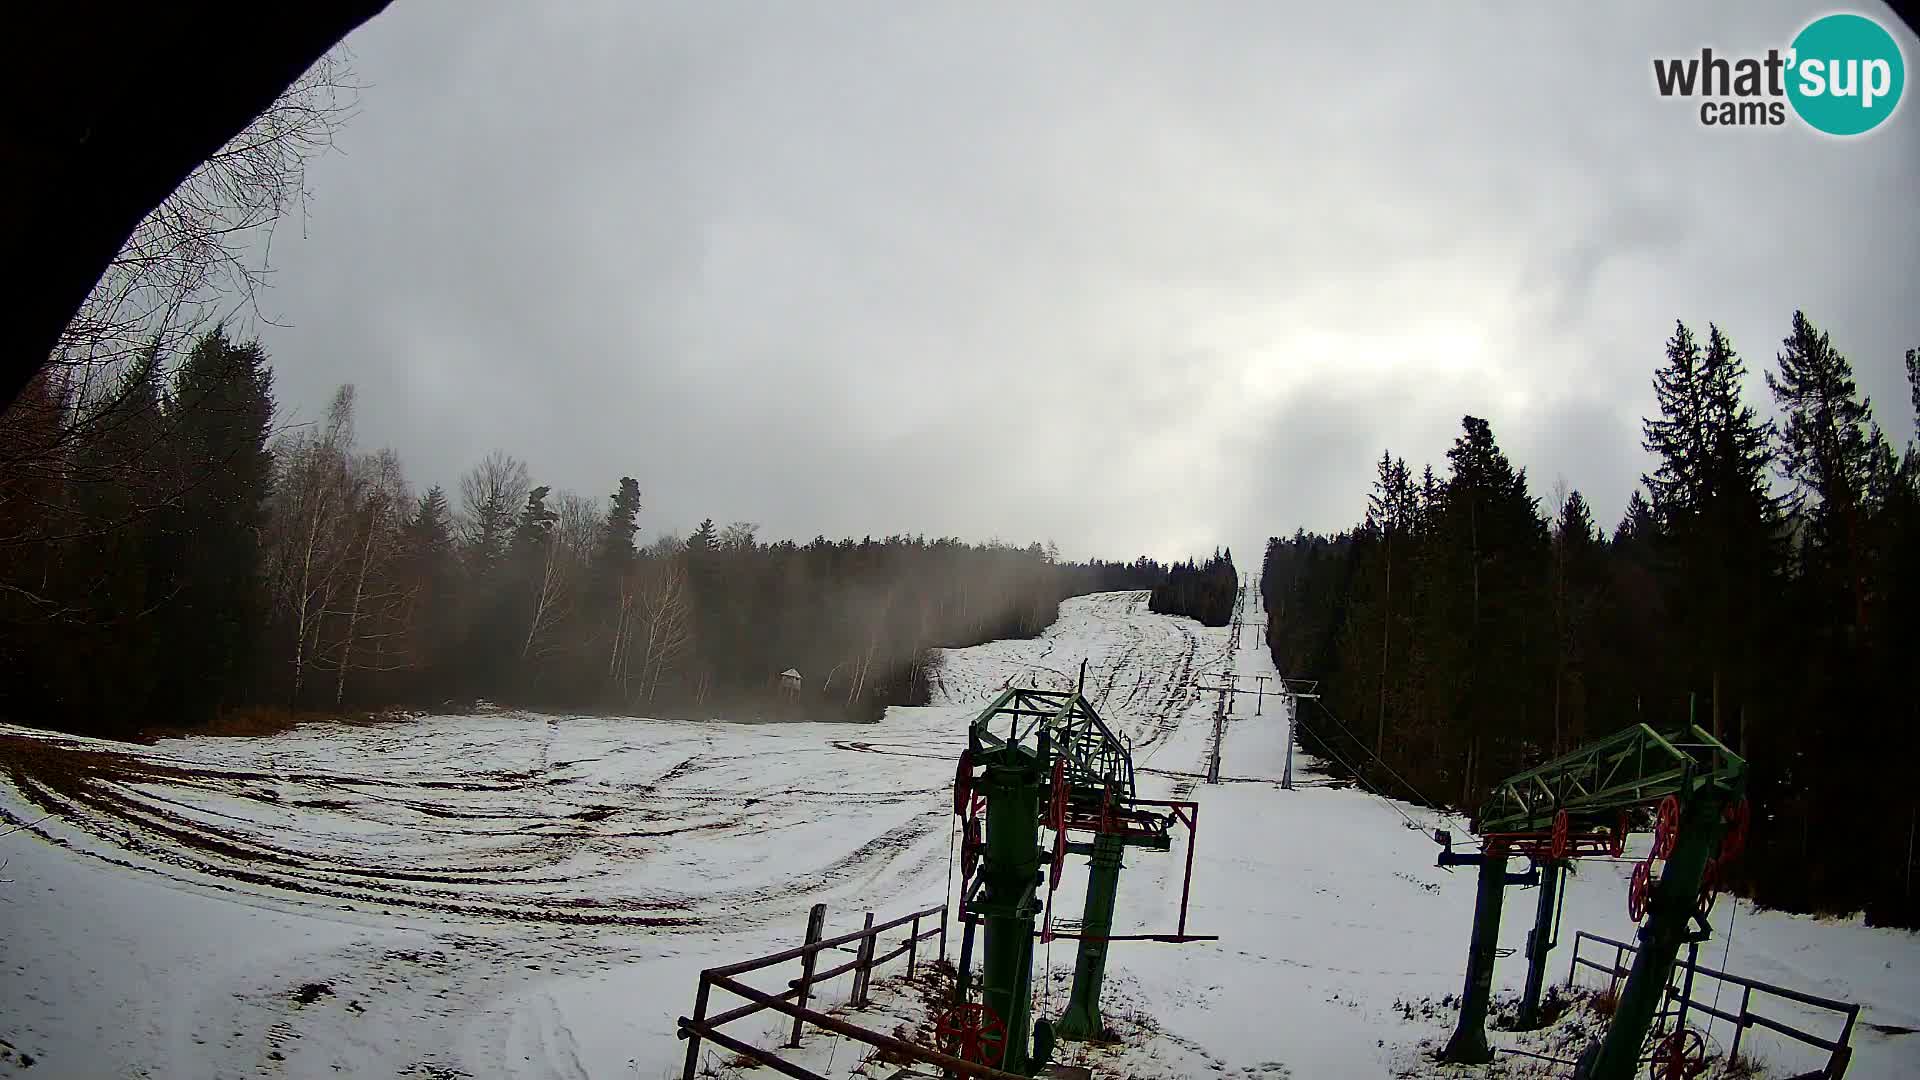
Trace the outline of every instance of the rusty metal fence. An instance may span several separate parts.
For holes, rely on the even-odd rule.
[[[1850,1040],[1861,1005],[1815,995],[1701,966],[1692,957],[1677,960],[1675,971],[1681,983],[1667,986],[1667,1014],[1677,1016],[1677,1023],[1684,1024],[1689,1012],[1701,1012],[1734,1026],[1728,1060],[1737,1055],[1749,1028],[1762,1028],[1828,1053],[1825,1067],[1792,1080],[1840,1080],[1851,1059]],[[1618,983],[1630,973],[1629,959],[1637,950],[1637,946],[1584,931],[1577,931],[1566,982],[1572,986],[1578,968],[1587,967],[1608,976],[1609,992],[1617,992]],[[1755,993],[1793,1002],[1836,1015],[1840,1020],[1839,1032],[1830,1038],[1815,1034],[1753,1010]],[[1693,990],[1696,975],[1740,988],[1738,1003],[1727,1012],[1716,1003],[1694,999]],[[1582,955],[1582,945],[1591,943],[1590,951],[1605,955],[1605,947],[1613,950],[1610,964]]]
[[[953,1074],[990,1080],[1022,1080],[1026,1078],[928,1049],[808,1007],[815,987],[851,972],[854,976],[848,1003],[857,1009],[868,1005],[872,970],[905,955],[910,980],[917,969],[920,943],[937,936],[940,960],[946,959],[948,910],[944,903],[876,924],[872,912],[867,913],[862,930],[824,938],[825,905],[814,905],[808,919],[805,944],[769,955],[702,971],[691,1017],[678,1017],[678,1036],[688,1041],[683,1080],[695,1080],[702,1040],[800,1080],[825,1080],[815,1073],[784,1059],[776,1051],[762,1048],[718,1030],[727,1024],[770,1009],[793,1019],[791,1034],[784,1048],[799,1048],[806,1024],[861,1042],[903,1060],[930,1063]],[[801,969],[782,992],[770,992],[741,981],[740,976],[796,961]],[[854,946],[854,959],[825,970],[816,970],[821,952]],[[746,1003],[709,1016],[708,1010],[715,988],[742,999]],[[888,952],[879,953],[881,937],[907,927],[903,940]],[[937,919],[937,924],[923,931],[922,924]]]

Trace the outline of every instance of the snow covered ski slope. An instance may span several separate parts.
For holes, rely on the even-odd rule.
[[[1213,702],[1195,688],[1203,673],[1274,674],[1255,630],[1229,655],[1229,632],[1148,614],[1143,593],[1070,600],[1045,636],[948,653],[933,706],[894,710],[878,725],[758,725],[499,713],[361,726],[311,726],[272,738],[171,740],[151,747],[78,740],[0,727],[0,834],[0,1077],[641,1077],[679,1075],[673,1018],[687,1011],[699,969],[794,944],[810,903],[827,903],[832,929],[938,902],[952,888],[950,784],[968,720],[1009,682],[1068,690],[1086,660],[1088,697],[1134,743],[1143,796],[1197,798],[1202,806],[1189,928],[1220,942],[1116,944],[1109,964],[1108,1007],[1137,1041],[1089,1057],[1104,1074],[1144,1077],[1461,1075],[1426,1064],[1422,1048],[1452,1023],[1440,999],[1459,990],[1473,895],[1472,877],[1435,868],[1431,813],[1328,782],[1296,761],[1301,786],[1282,792],[1285,710],[1241,700],[1225,731],[1221,785],[1204,785]],[[1714,919],[1733,922],[1731,970],[1869,1004],[1851,1077],[1920,1076],[1920,993],[1920,945],[1913,936],[1757,912],[1722,902]],[[1167,854],[1129,854],[1114,932],[1167,931],[1176,919],[1185,837]],[[1562,941],[1579,928],[1626,939],[1625,865],[1592,863],[1570,882]],[[1071,942],[1041,948],[1043,1016],[1063,1005]],[[1502,946],[1518,947],[1531,917],[1530,895],[1510,898]],[[1501,961],[1497,986],[1516,991],[1525,968],[1518,955]],[[1077,876],[1070,873],[1054,912],[1078,914]],[[1782,1048],[1777,1076],[1812,1061]],[[847,1051],[829,1073],[848,1076],[858,1057]],[[1723,931],[1702,957],[1722,961]]]

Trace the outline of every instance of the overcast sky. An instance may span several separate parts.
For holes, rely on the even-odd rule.
[[[1755,404],[1793,310],[1802,306],[1851,358],[1884,426],[1904,442],[1914,428],[1899,357],[1920,338],[1920,107],[1912,101],[1869,137],[1831,140],[1802,127],[1703,128],[1696,105],[1656,96],[1652,58],[1782,48],[1822,3],[1536,5],[1187,3],[567,2],[532,5],[400,0],[348,40],[365,93],[336,153],[312,165],[305,236],[280,233],[265,333],[288,415],[314,419],[337,383],[357,384],[362,443],[396,447],[417,486],[445,483],[494,446],[528,460],[539,483],[601,495],[638,476],[647,532],[685,532],[701,518],[755,521],[769,537],[907,532],[1057,543],[1071,557],[1178,556],[1232,544],[1244,566],[1267,535],[1356,521],[1380,450],[1438,465],[1465,412],[1484,416],[1543,496],[1560,480],[1585,492],[1610,528],[1642,470],[1639,418],[1654,407],[1649,380],[1675,319],[1722,325],[1751,364]],[[1920,44],[1879,5],[1858,9],[1894,28],[1912,66]]]

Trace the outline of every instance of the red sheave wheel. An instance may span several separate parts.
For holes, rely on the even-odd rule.
[[[1065,832],[1069,800],[1069,791],[1065,772],[1066,761],[1064,756],[1056,756],[1051,785],[1051,795],[1049,807],[1048,826],[1058,832]]]
[[[1665,1036],[1658,1045],[1649,1063],[1648,1075],[1651,1080],[1690,1080],[1704,1072],[1708,1064],[1704,1039],[1698,1030],[1690,1028],[1680,1028]]]
[[[1054,846],[1051,858],[1050,889],[1058,889],[1064,868],[1067,851],[1066,844],[1066,833],[1062,830],[1055,832]]]
[[[954,1006],[939,1018],[936,1028],[940,1049],[951,1056],[982,1065],[997,1066],[1003,1059],[1007,1030],[1000,1018],[983,1003],[966,1002]]]
[[[971,792],[973,780],[971,754],[970,750],[963,750],[958,760],[956,774],[953,799],[953,813],[964,816],[968,811],[971,800]]]
[[[1610,839],[1609,850],[1611,857],[1619,858],[1623,855],[1625,839],[1628,831],[1628,817],[1625,811],[1620,811],[1616,826]]]
[[[979,817],[969,817],[965,823],[961,848],[961,863],[963,879],[971,879],[980,861],[984,846],[981,835]]]
[[[1658,807],[1654,834],[1653,857],[1663,859],[1669,858],[1677,841],[1680,815],[1680,807],[1676,796],[1669,795],[1662,800]]]
[[[1556,813],[1552,827],[1550,852],[1553,859],[1557,860],[1564,859],[1568,852],[1570,824],[1567,812],[1562,808]]]
[[[1725,818],[1728,823],[1721,847],[1721,860],[1728,860],[1738,857],[1744,850],[1750,825],[1751,811],[1749,801],[1743,798],[1738,802],[1731,805],[1726,811]]]
[[[1651,885],[1650,861],[1636,864],[1630,880],[1628,899],[1628,911],[1632,920],[1637,923],[1645,917]]]
[[[1700,891],[1696,901],[1696,908],[1703,921],[1710,913],[1720,890],[1721,860],[1713,859],[1708,862],[1703,874]]]

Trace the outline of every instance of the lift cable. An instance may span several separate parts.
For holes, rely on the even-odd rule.
[[[1726,939],[1720,971],[1724,973],[1728,970],[1728,964],[1733,937],[1734,925],[1737,919],[1739,900],[1738,896],[1729,896],[1730,901],[1728,922],[1725,934]],[[1713,1007],[1717,1010],[1720,999],[1721,992],[1725,985],[1725,978],[1717,979]]]
[[[949,858],[947,872],[946,897],[953,897],[953,873],[955,858],[955,837],[959,830],[959,820],[957,815],[950,818],[949,825]]]
[[[1345,731],[1360,749],[1375,761],[1391,776],[1397,780],[1422,803],[1431,808],[1441,805],[1432,800],[1389,766],[1386,762],[1373,753],[1351,730],[1328,710],[1320,698],[1316,697],[1311,699],[1329,719]]]
[[[1311,734],[1320,745],[1324,752],[1354,776],[1356,782],[1362,789],[1379,798],[1407,822],[1408,827],[1418,831],[1426,832],[1426,827],[1417,822],[1402,810],[1396,801],[1386,795],[1367,781],[1362,773],[1334,751],[1325,738],[1301,725],[1296,730],[1302,733]]]
[[[1326,753],[1353,775],[1356,783],[1366,790],[1385,801],[1395,812],[1405,820],[1409,828],[1423,832],[1428,831],[1428,826],[1418,822],[1401,809],[1399,802],[1386,794],[1367,780],[1362,772],[1335,752],[1327,739],[1303,724],[1295,726],[1297,731],[1311,734]],[[1349,738],[1364,751],[1366,748],[1350,730],[1321,705],[1322,711],[1348,734]],[[1424,802],[1429,801],[1409,784],[1408,788]],[[1317,697],[1314,702],[1319,703]]]

